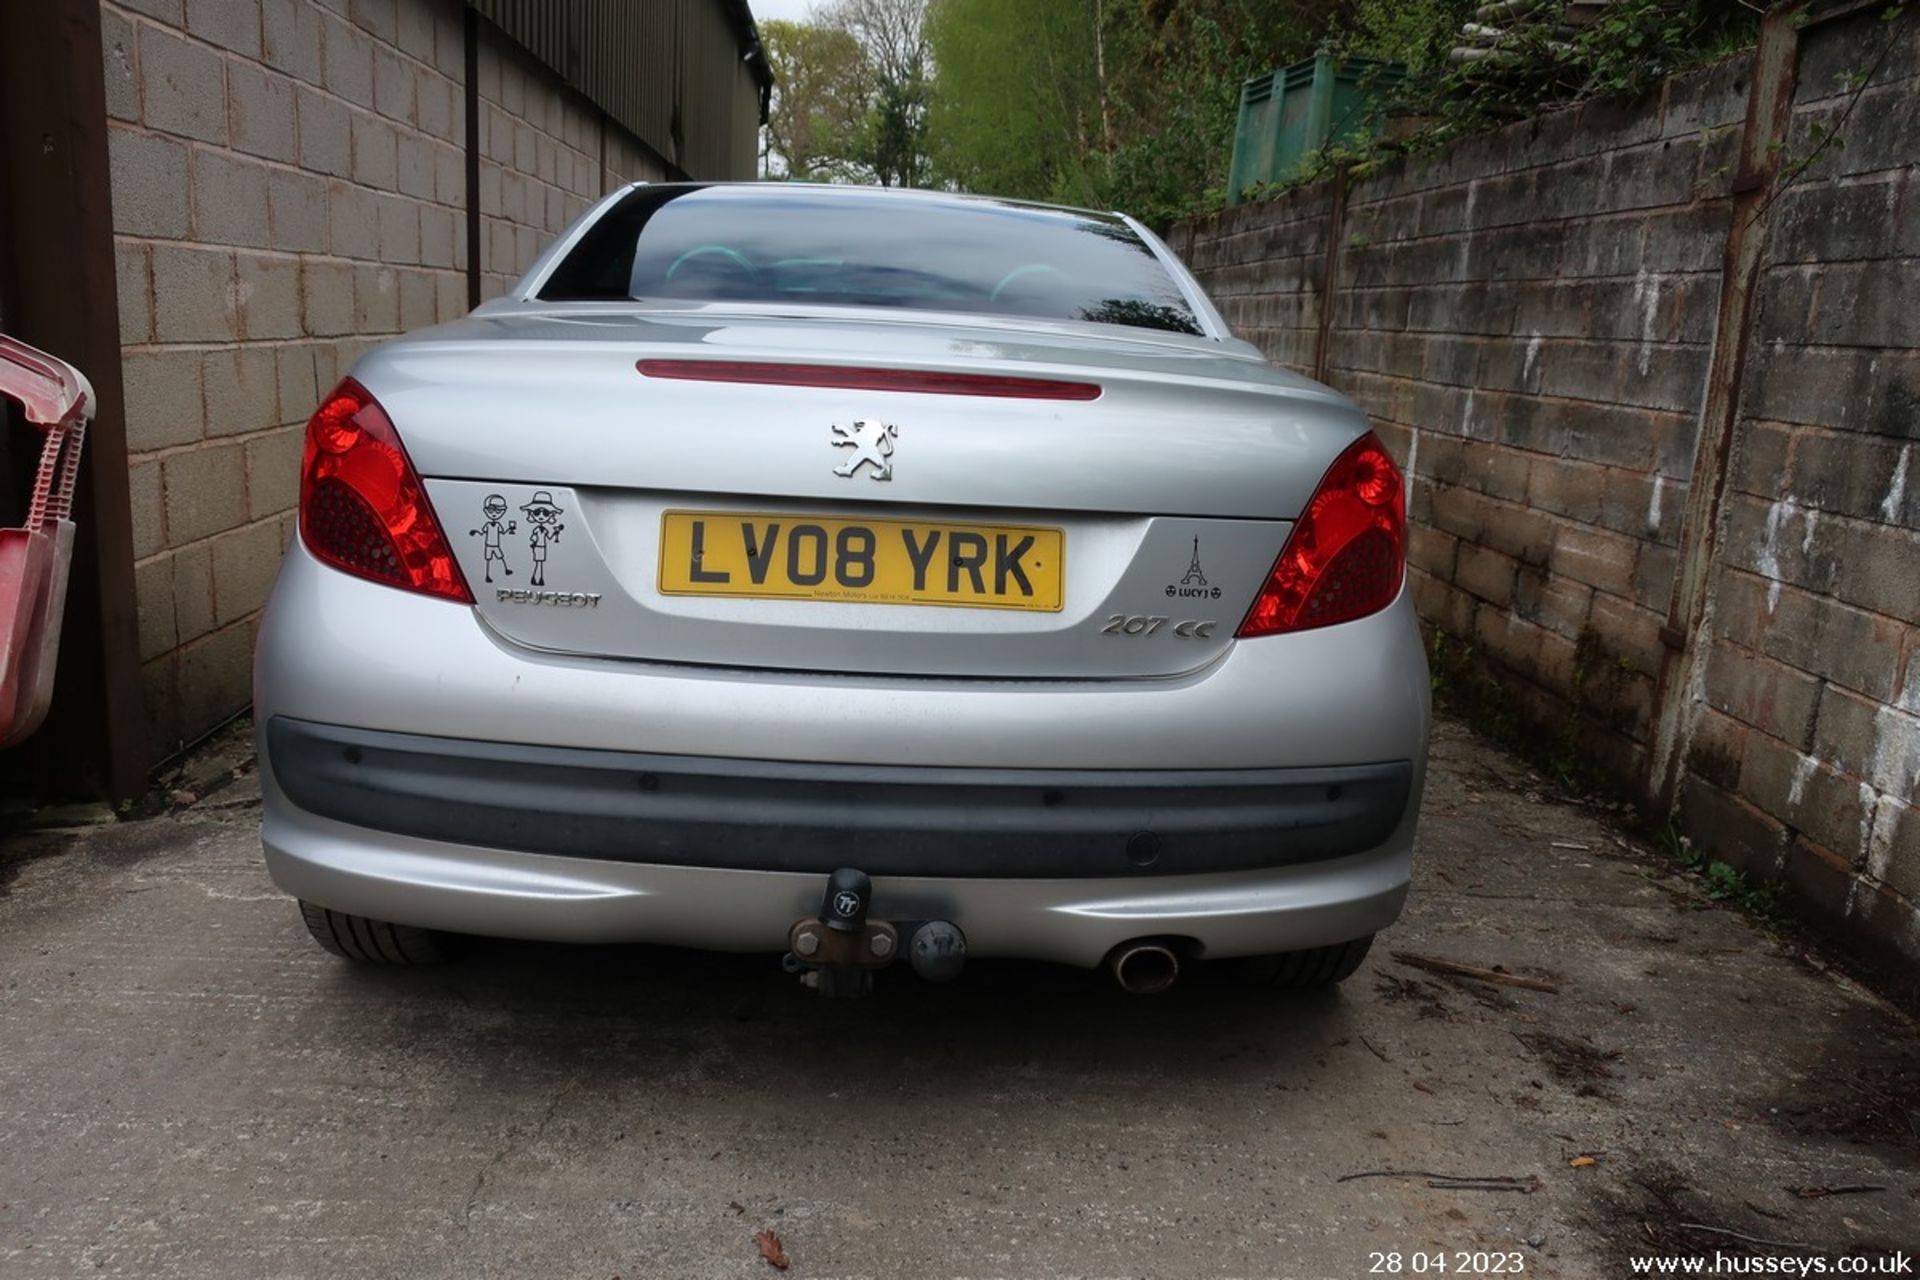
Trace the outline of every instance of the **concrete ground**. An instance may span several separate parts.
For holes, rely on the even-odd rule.
[[[1447,1275],[1627,1276],[1634,1256],[1775,1253],[1806,1259],[1920,1247],[1920,1038],[1913,1024],[1791,942],[1767,934],[1610,828],[1606,813],[1553,800],[1524,768],[1455,725],[1441,726],[1410,911],[1340,993],[1277,998],[1202,979],[1159,999],[1125,999],[1093,974],[985,964],[944,990],[892,973],[872,1001],[829,1004],[805,993],[768,958],[488,943],[465,963],[432,971],[361,972],[319,952],[259,865],[248,777],[147,820],[0,840],[0,1277],[714,1277],[771,1275],[753,1237],[776,1230],[797,1276],[1368,1276],[1372,1251],[1447,1253]],[[1395,960],[1400,951],[1547,978],[1556,993],[1445,977]]]

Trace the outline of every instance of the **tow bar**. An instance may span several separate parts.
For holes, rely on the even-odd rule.
[[[874,972],[893,963],[900,953],[902,935],[906,935],[909,964],[924,981],[943,982],[956,978],[966,962],[966,939],[958,926],[945,920],[893,922],[867,919],[872,898],[871,877],[856,868],[839,868],[829,876],[819,916],[798,920],[789,931],[790,952],[782,961],[787,970],[799,973],[802,984],[828,997],[856,997],[871,992]]]

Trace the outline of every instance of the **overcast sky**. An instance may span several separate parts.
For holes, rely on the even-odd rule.
[[[761,21],[776,19],[796,21],[805,19],[818,0],[750,0],[750,8],[756,20]]]

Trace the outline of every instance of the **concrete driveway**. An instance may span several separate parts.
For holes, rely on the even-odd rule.
[[[354,971],[319,952],[261,870],[245,780],[167,816],[80,831],[12,836],[0,852],[0,1277],[714,1277],[773,1275],[753,1237],[777,1231],[796,1276],[1367,1276],[1373,1251],[1447,1253],[1448,1275],[1629,1276],[1633,1257],[1763,1253],[1807,1259],[1920,1247],[1920,1038],[1911,1022],[1803,952],[1706,899],[1697,882],[1615,835],[1602,812],[1553,801],[1522,767],[1454,725],[1441,726],[1412,908],[1340,994],[1277,998],[1202,979],[1159,999],[1126,999],[1098,976],[1034,966],[980,965],[944,990],[889,973],[874,1000],[831,1005],[805,993],[768,958],[488,943],[463,965],[401,974]],[[1506,969],[1557,991],[1444,977],[1393,959],[1394,951]]]

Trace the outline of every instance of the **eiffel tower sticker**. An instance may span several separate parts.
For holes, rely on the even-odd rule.
[[[1198,539],[1196,535],[1193,542],[1193,555],[1189,566],[1180,583],[1182,587],[1196,585],[1204,588],[1208,583],[1201,566],[1198,550]]]

